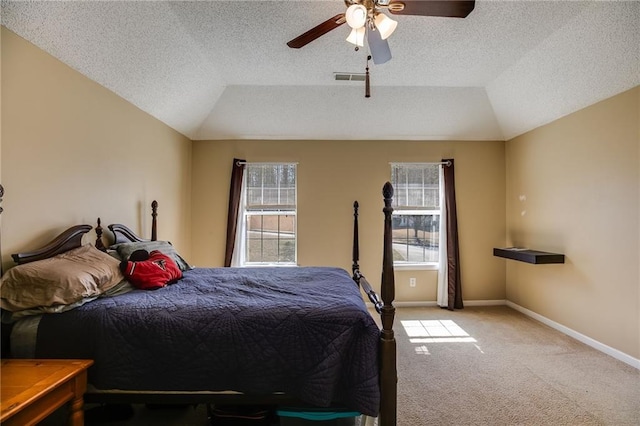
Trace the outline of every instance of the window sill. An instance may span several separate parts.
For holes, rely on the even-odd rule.
[[[399,271],[403,271],[426,270],[436,270],[436,272],[439,268],[439,264],[394,264],[394,270]]]

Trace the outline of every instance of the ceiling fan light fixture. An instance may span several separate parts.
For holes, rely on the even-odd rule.
[[[367,10],[364,5],[358,4],[353,4],[348,7],[345,16],[347,23],[351,28],[355,29],[359,28],[364,27],[367,19]]]
[[[375,17],[375,25],[379,32],[382,40],[387,39],[395,30],[397,26],[397,21],[394,20],[382,13],[377,13]]]
[[[347,41],[359,47],[364,47],[365,27],[363,26],[359,28],[353,28],[350,33],[346,40]]]

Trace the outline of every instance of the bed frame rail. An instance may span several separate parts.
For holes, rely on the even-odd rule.
[[[358,212],[359,206],[358,201],[354,201],[353,207],[354,209],[354,223],[353,246],[353,262],[352,266],[353,280],[358,284],[369,299],[378,313],[381,314],[382,312],[383,303],[363,274],[360,272],[358,263],[359,259],[359,235]]]

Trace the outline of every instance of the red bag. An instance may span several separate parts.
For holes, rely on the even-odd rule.
[[[155,250],[149,253],[149,259],[138,261],[127,261],[126,266],[123,271],[124,276],[131,284],[140,289],[149,290],[160,288],[173,283],[182,278],[182,272],[173,259],[157,250]]]

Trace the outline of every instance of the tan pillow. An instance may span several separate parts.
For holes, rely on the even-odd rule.
[[[0,305],[3,309],[14,312],[25,309],[47,306],[66,305],[77,302],[85,298],[97,296],[108,290],[124,279],[119,267],[119,262],[114,258],[90,245],[85,245],[51,258],[16,266],[8,270],[0,281]]]

